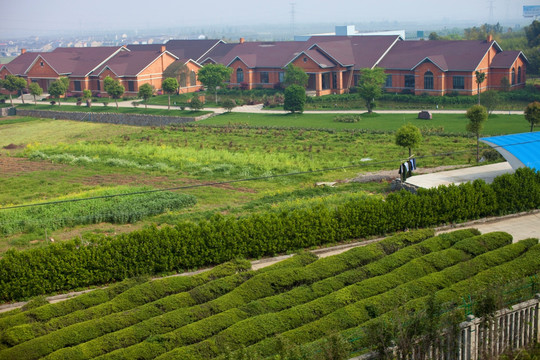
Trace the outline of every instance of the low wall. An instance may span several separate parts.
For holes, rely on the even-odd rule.
[[[166,116],[139,114],[105,113],[73,112],[42,110],[17,109],[16,114],[20,116],[27,116],[43,118],[47,118],[105,123],[141,126],[162,126],[172,124],[177,124],[191,122],[206,118],[209,115],[205,115],[197,117],[184,117]]]
[[[8,107],[6,108],[0,108],[0,117],[12,116],[15,115],[16,112],[14,107]]]

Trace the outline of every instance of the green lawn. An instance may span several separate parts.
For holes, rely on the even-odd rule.
[[[466,134],[466,125],[469,121],[464,114],[433,114],[433,120],[418,120],[416,114],[379,114],[375,113],[370,115],[366,113],[361,114],[362,120],[356,123],[345,123],[333,121],[337,114],[282,114],[236,113],[232,112],[210,118],[200,122],[200,124],[217,125],[240,124],[258,127],[297,128],[365,130],[392,132],[404,124],[411,123],[425,132],[455,134]],[[496,135],[525,132],[529,131],[529,124],[522,115],[491,115],[486,123],[482,135]]]
[[[367,193],[383,194],[388,191],[388,183],[355,184],[339,183],[336,188],[320,188],[313,185],[318,182],[347,180],[368,171],[397,169],[401,160],[407,157],[407,149],[394,145],[391,123],[396,127],[412,119],[398,119],[403,115],[370,117],[355,124],[333,122],[333,114],[307,115],[237,114],[231,113],[193,124],[156,128],[22,117],[13,117],[0,121],[0,161],[9,161],[5,171],[0,172],[0,206],[50,200],[104,187],[127,186],[148,186],[154,188],[168,188],[332,168],[331,170],[270,179],[191,188],[178,191],[196,196],[197,204],[192,208],[173,211],[152,217],[133,225],[92,225],[49,231],[48,235],[60,240],[92,232],[118,233],[132,230],[153,222],[173,224],[182,219],[194,220],[210,217],[216,212],[244,215],[262,210],[308,206],[321,202],[338,203],[349,197]],[[469,136],[446,134],[442,136],[427,132],[422,143],[415,151],[421,167],[474,163],[475,140]],[[14,246],[27,248],[32,240],[44,238],[43,228],[36,233],[10,235],[0,241],[0,252]],[[277,129],[240,126],[206,126],[230,123],[282,127]],[[382,133],[341,131],[354,129],[366,124]],[[464,128],[466,120],[456,115],[448,115],[447,122],[455,122]],[[528,130],[523,119],[523,129],[510,129],[515,132]],[[443,153],[454,153],[448,156],[437,155]],[[372,158],[363,163],[361,158]],[[436,124],[445,123],[439,119]]]
[[[145,109],[144,106],[127,108],[128,107],[120,107],[117,109],[114,103],[109,103],[108,106],[99,105],[95,104],[93,107],[66,105],[36,105],[30,104],[18,105],[18,108],[33,110],[31,109],[40,110],[65,111],[74,112],[85,112],[100,113],[107,112],[129,114],[139,114],[160,115],[167,116],[190,117],[196,117],[210,113],[206,111],[197,111],[173,109],[170,111],[166,109],[155,109],[151,108]]]

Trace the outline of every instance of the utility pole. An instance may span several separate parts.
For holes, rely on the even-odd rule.
[[[489,4],[489,24],[493,24],[494,20],[494,0],[488,0]]]
[[[291,31],[293,40],[294,40],[295,30],[295,5],[297,5],[293,2],[291,3],[290,4],[291,8],[290,12],[291,18]]]

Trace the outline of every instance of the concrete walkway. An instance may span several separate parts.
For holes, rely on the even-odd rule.
[[[258,104],[254,105],[247,105],[236,107],[231,111],[234,113],[255,113],[278,114],[285,114],[289,111],[279,110],[264,109],[262,104]],[[353,110],[309,110],[303,112],[306,114],[355,114],[367,112],[365,109],[355,109]],[[383,114],[418,114],[419,110],[377,110],[376,113]],[[465,114],[467,110],[428,110],[433,114]],[[493,111],[493,114],[512,115],[523,115],[523,111],[509,111],[505,110],[503,111]],[[211,107],[201,109],[204,111],[209,111],[218,115],[227,111],[223,108]],[[133,107],[132,102],[134,100],[118,101],[118,107]],[[147,108],[162,109],[167,109],[167,105],[148,105]],[[13,104],[20,104],[23,102],[18,98],[13,100]],[[178,110],[180,109],[178,105],[171,105],[171,110]],[[108,107],[116,106],[114,100],[110,100]],[[92,104],[96,107],[103,106],[99,101]],[[138,108],[144,108],[144,104],[139,104]],[[63,103],[65,104],[74,105],[74,103]],[[33,103],[33,101],[26,101],[26,103]],[[105,97],[101,100],[104,101]]]
[[[448,185],[453,184],[458,185],[467,182],[471,182],[477,179],[481,179],[488,183],[493,182],[494,178],[500,175],[508,173],[513,173],[514,171],[508,162],[499,163],[481,166],[476,166],[464,168],[421,175],[412,176],[406,180],[406,183],[423,188],[434,188],[440,185]]]

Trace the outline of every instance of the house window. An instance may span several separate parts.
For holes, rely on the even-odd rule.
[[[186,87],[187,85],[187,74],[185,72],[181,72],[179,75],[179,86],[182,87]]]
[[[237,83],[241,83],[244,82],[244,74],[243,69],[239,68],[238,68],[236,72],[236,81]]]
[[[327,89],[330,89],[330,73],[323,73],[322,76],[322,88],[323,90]]]
[[[279,82],[282,83],[284,82],[284,78],[285,74],[284,72],[279,72]]]
[[[74,91],[81,91],[81,82],[79,81],[74,81]]]
[[[270,83],[269,82],[269,77],[268,72],[261,72],[260,75],[260,82],[264,84]]]
[[[336,89],[338,88],[337,77],[337,72],[332,72],[332,86],[335,90]]]
[[[387,75],[385,82],[385,87],[389,88],[392,87],[392,75],[388,74],[390,75]]]
[[[405,75],[404,78],[404,84],[405,88],[415,88],[415,76],[413,75]]]
[[[424,89],[433,89],[434,85],[433,84],[433,74],[432,72],[428,70],[424,75]]]
[[[197,84],[197,79],[195,71],[192,70],[190,73],[190,86],[196,86]]]
[[[40,63],[41,68],[42,67],[44,66],[44,62],[42,60]]]
[[[353,81],[354,81],[353,85],[356,86],[358,86],[360,80],[360,76],[359,74],[355,74],[354,77]]]
[[[130,81],[132,80],[128,81],[128,91],[130,92],[134,92],[135,90],[134,81]]]
[[[522,71],[521,67],[518,67],[518,71],[517,80],[518,84],[522,82]]]
[[[512,68],[512,74],[511,81],[512,79],[511,84],[514,85],[515,85],[516,81],[516,77],[515,68]]]
[[[453,76],[453,89],[465,89],[465,87],[464,76]]]
[[[97,90],[100,91],[101,91],[101,84],[99,78],[97,81]]]

